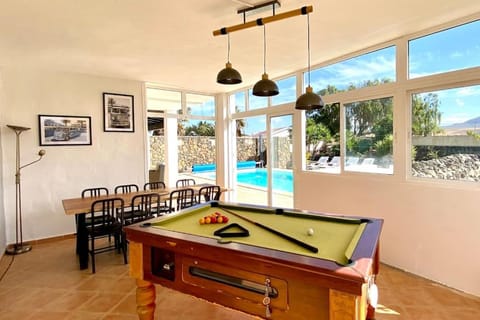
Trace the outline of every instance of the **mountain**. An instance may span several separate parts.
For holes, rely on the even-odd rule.
[[[477,118],[473,118],[461,123],[458,123],[446,126],[442,126],[442,128],[447,129],[461,129],[474,128],[479,129],[480,127],[480,117],[475,117]]]

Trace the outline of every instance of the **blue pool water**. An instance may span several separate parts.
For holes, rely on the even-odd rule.
[[[255,169],[241,170],[237,170],[237,182],[240,184],[254,187],[267,188],[267,168],[257,168]],[[277,191],[288,192],[293,192],[293,178],[292,171],[288,170],[274,170],[272,179],[273,189]],[[215,172],[211,172],[207,173],[198,174],[207,178],[215,179]]]

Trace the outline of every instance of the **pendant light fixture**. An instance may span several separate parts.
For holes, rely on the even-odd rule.
[[[242,79],[240,74],[236,69],[232,68],[232,64],[230,62],[230,35],[231,34],[227,33],[228,41],[228,50],[226,67],[219,72],[217,76],[217,83],[229,85],[232,84],[238,84],[242,82]]]
[[[296,99],[295,109],[302,110],[306,110],[321,109],[324,107],[324,103],[320,96],[314,93],[310,83],[310,32],[309,15],[310,14],[306,13],[307,17],[307,29],[308,57],[308,85],[306,88],[306,92]]]
[[[265,26],[260,18],[257,22],[263,24],[264,52],[264,72],[262,75],[262,79],[255,84],[251,93],[256,96],[274,96],[279,94],[279,90],[278,87],[274,81],[268,79],[268,75],[266,72],[266,33]]]

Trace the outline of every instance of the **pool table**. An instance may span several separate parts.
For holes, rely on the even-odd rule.
[[[260,317],[268,319],[286,319],[347,320],[373,319],[376,293],[375,278],[379,270],[379,242],[383,219],[345,216],[259,206],[218,202],[208,202],[178,212],[124,228],[129,241],[130,275],[137,280],[137,312],[140,319],[154,319],[155,303],[155,284],[160,285]],[[229,220],[225,223],[205,223],[205,217],[214,217]]]

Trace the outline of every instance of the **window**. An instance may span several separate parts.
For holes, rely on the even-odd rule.
[[[215,135],[215,100],[213,96],[187,93],[185,96],[187,116],[178,119],[177,135],[178,139],[178,164],[179,172],[185,174],[191,171],[196,175],[198,170],[192,169],[195,167],[208,172],[208,179],[215,179],[216,148]]]
[[[396,53],[395,46],[391,46],[383,49],[378,50],[311,71],[311,86],[317,90],[321,95],[333,94],[337,92],[355,90],[363,87],[372,86],[395,81],[396,77],[395,65]],[[304,73],[304,83],[308,83],[308,73]]]
[[[177,113],[181,108],[181,92],[160,89],[153,87],[146,87],[146,104],[148,120],[149,161],[149,169],[153,171],[158,169],[158,165],[166,162],[165,151],[165,123],[164,118],[166,112],[173,113]],[[165,177],[151,177],[152,181],[163,180]]]
[[[345,171],[367,172],[389,174],[393,174],[393,97],[376,99],[345,104],[345,140],[346,156],[344,160],[344,167]]]
[[[480,20],[472,22],[429,35],[409,41],[409,77],[414,78],[473,67],[480,66]]]
[[[186,94],[186,99],[187,113],[192,116],[200,116],[215,117],[215,100],[213,96],[200,95],[196,94]]]
[[[463,181],[480,181],[480,111],[478,101],[480,101],[480,85],[412,94],[411,98],[412,118],[411,129],[412,133],[411,164],[411,173],[413,177]]]
[[[236,136],[237,158],[237,175],[236,179],[239,186],[244,188],[238,188],[236,201],[246,203],[262,205],[268,205],[268,200],[267,193],[259,191],[267,189],[266,169],[262,169],[259,173],[255,168],[257,163],[267,164],[266,125],[266,116],[261,116],[249,117],[236,119]]]
[[[341,154],[340,145],[340,103],[336,103],[327,105],[321,110],[306,111],[306,146],[307,166],[307,170],[319,171],[329,173],[340,173],[340,169],[338,160]]]
[[[248,92],[248,100],[249,98],[248,108],[249,110],[253,110],[257,109],[266,108],[268,105],[268,98],[270,97],[265,97],[257,96],[253,95],[252,90],[253,89],[249,89]]]
[[[272,105],[278,105],[296,101],[296,76],[292,76],[281,80],[276,81],[276,83],[279,89],[279,94],[275,96],[272,97]]]
[[[246,111],[245,98],[245,92],[243,91],[239,92],[238,92],[230,96],[230,101],[229,105],[234,107],[234,108],[231,113],[242,112]]]
[[[146,90],[146,100],[147,110],[152,111],[175,111],[181,109],[181,93],[179,92],[159,89],[155,88],[147,87]]]

